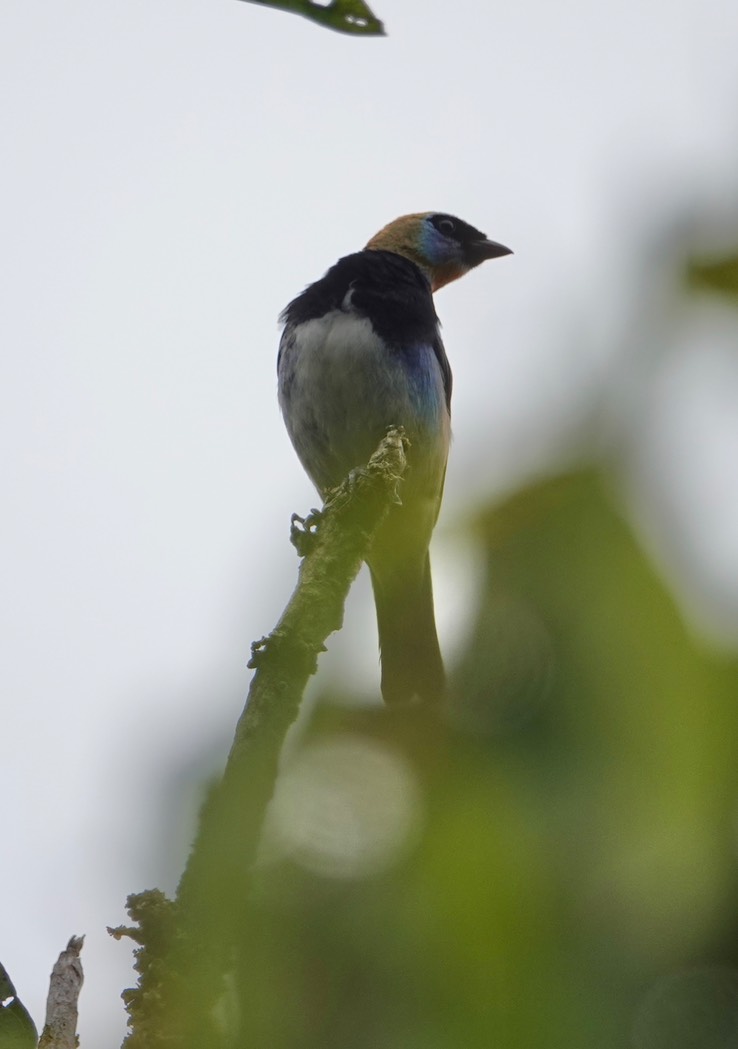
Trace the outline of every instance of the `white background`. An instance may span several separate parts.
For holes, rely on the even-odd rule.
[[[289,514],[317,503],[283,432],[276,404],[277,313],[303,286],[397,215],[428,208],[456,213],[515,250],[440,293],[437,303],[455,376],[454,444],[434,558],[440,630],[451,654],[473,592],[474,555],[459,536],[465,512],[570,454],[593,412],[612,443],[634,517],[695,623],[735,638],[738,614],[738,357],[728,315],[708,298],[686,309],[672,300],[680,275],[668,261],[672,244],[708,249],[738,243],[735,203],[738,180],[738,7],[733,0],[516,1],[376,0],[387,39],[346,38],[285,14],[231,0],[132,0],[125,2],[5,0],[0,21],[0,465],[1,765],[3,808],[1,958],[40,1025],[51,964],[71,934],[87,933],[80,1027],[83,1046],[113,1049],[125,1033],[120,990],[133,982],[129,948],[106,937],[105,926],[123,921],[126,894],[156,885],[171,892],[183,865],[199,783],[220,763],[247,690],[249,642],[271,629],[292,588],[297,560],[287,542]],[[376,702],[379,678],[368,587],[359,584],[342,633],[321,668],[320,687],[353,661],[351,693]]]

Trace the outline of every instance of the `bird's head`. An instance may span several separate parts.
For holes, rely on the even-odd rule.
[[[381,229],[366,245],[366,250],[385,250],[404,256],[416,264],[426,275],[434,292],[448,283],[460,277],[485,260],[511,254],[511,249],[488,239],[482,232],[460,219],[445,213],[427,212],[402,216]]]

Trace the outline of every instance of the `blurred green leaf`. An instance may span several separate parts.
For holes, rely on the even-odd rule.
[[[664,583],[629,528],[603,476],[585,472],[538,483],[482,516],[477,531],[486,565],[477,623],[453,677],[454,701],[449,715],[423,709],[362,709],[322,706],[286,755],[252,888],[234,900],[213,900],[213,909],[229,907],[247,933],[237,944],[231,973],[212,972],[222,994],[208,1039],[195,1033],[199,987],[183,988],[160,1044],[176,1028],[194,1049],[268,1045],[272,1049],[528,1049],[663,1049],[724,1049],[723,1032],[738,1030],[738,910],[735,815],[738,799],[738,663],[703,647],[690,632]]]
[[[602,478],[592,472],[543,482],[488,513],[479,527],[487,558],[487,583],[476,629],[456,677],[456,709],[449,722],[423,711],[322,711],[302,744],[340,742],[347,732],[401,756],[413,771],[422,800],[421,832],[390,868],[363,876],[320,876],[304,865],[300,855],[266,855],[251,902],[250,939],[240,947],[236,978],[242,1042],[303,1049],[355,1046],[359,1049],[489,1049],[490,1045],[528,1049],[564,1045],[569,1049],[620,1049],[649,1026],[649,989],[686,966],[718,957],[726,965],[738,962],[734,811],[738,794],[738,671],[735,661],[712,654],[693,639],[667,589],[625,523]],[[341,834],[354,852],[363,831],[336,814],[357,785],[350,769],[316,807],[307,836],[334,849]],[[364,784],[380,826],[394,810],[383,790]],[[696,1025],[713,986],[708,974],[704,990],[683,1008]]]
[[[735,255],[709,259],[693,259],[688,263],[687,274],[688,285],[696,289],[704,289],[715,292],[733,299],[738,299],[738,254]]]
[[[252,2],[301,15],[316,23],[336,31],[352,35],[362,35],[381,36],[385,33],[383,24],[362,0],[331,0],[322,4],[316,0],[247,0]]]
[[[27,1010],[16,994],[15,988],[5,968],[0,963],[0,1048],[5,1049],[35,1049],[38,1039],[38,1033],[31,1017]]]

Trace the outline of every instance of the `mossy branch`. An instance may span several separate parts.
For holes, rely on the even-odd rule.
[[[236,945],[244,933],[243,919],[247,904],[250,873],[259,842],[265,812],[274,789],[280,755],[287,732],[297,716],[303,693],[328,636],[342,625],[344,602],[381,521],[398,498],[398,485],[406,467],[406,439],[402,428],[391,428],[365,467],[355,471],[332,493],[320,513],[314,512],[305,521],[293,516],[293,542],[303,554],[297,586],[277,626],[270,635],[253,645],[250,665],[256,669],[221,781],[211,790],[201,812],[199,829],[173,905],[156,890],[129,898],[129,914],[137,922],[145,912],[151,920],[132,929],[110,930],[116,935],[128,935],[136,940],[139,986],[125,995],[134,1027],[127,1046],[218,1044],[212,1025],[213,1008]],[[172,1030],[173,1017],[181,1035]]]
[[[405,439],[403,430],[391,428],[364,469],[356,470],[332,493],[320,514],[313,513],[304,523],[305,531],[298,531],[295,526],[300,519],[293,517],[293,541],[305,555],[300,567],[297,586],[277,626],[270,635],[253,645],[250,666],[256,668],[245,708],[241,716],[221,783],[212,791],[202,815],[199,833],[178,890],[178,901],[187,913],[212,915],[212,892],[216,886],[230,902],[243,895],[244,882],[255,854],[264,813],[273,790],[279,756],[288,729],[297,716],[302,696],[328,636],[342,626],[344,605],[349,590],[367,554],[376,529],[393,503],[398,501],[397,487],[405,467]]]

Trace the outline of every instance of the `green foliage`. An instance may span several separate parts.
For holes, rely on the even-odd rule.
[[[691,965],[738,960],[734,812],[738,786],[738,666],[705,650],[691,637],[667,592],[594,474],[582,474],[543,483],[489,514],[480,527],[487,552],[487,588],[473,639],[459,671],[455,713],[450,721],[430,719],[426,711],[320,714],[303,748],[354,740],[384,751],[411,771],[420,825],[391,863],[379,871],[317,865],[310,851],[352,849],[363,830],[358,805],[355,825],[336,816],[342,794],[353,797],[360,766],[333,781],[333,793],[319,791],[306,846],[278,854],[260,868],[248,941],[241,943],[236,970],[238,1045],[428,1049],[565,1046],[569,1049],[623,1047],[650,1023],[648,988]],[[684,1016],[671,1048],[713,1045],[700,1042],[700,1012],[714,984],[708,984]],[[376,822],[390,821],[396,799],[378,783],[365,782]],[[306,831],[301,796],[312,789],[308,777],[294,799],[301,840]],[[729,1001],[727,1022],[738,1021],[737,996]]]
[[[21,1000],[17,997],[15,988],[11,979],[5,968],[0,963],[0,1049],[34,1049],[37,1043],[38,1035],[34,1022]]]
[[[332,0],[326,3],[321,3],[316,0],[248,0],[252,2],[301,15],[316,23],[333,30],[351,35],[377,36],[384,35],[384,28],[382,23],[362,0]]]
[[[596,473],[582,473],[543,482],[489,512],[478,524],[486,554],[486,582],[475,628],[456,675],[452,714],[432,716],[426,709],[354,711],[324,704],[281,774],[252,888],[237,901],[212,900],[214,909],[233,906],[242,929],[226,975],[217,972],[220,998],[204,1037],[195,986],[178,1001],[170,1030],[177,1046],[301,1049],[490,1049],[592,1049],[727,1049],[738,1021],[738,985],[726,967],[738,963],[735,802],[738,795],[738,666],[696,642]]]
[[[738,255],[728,255],[723,257],[709,258],[699,258],[691,260],[688,266],[687,275],[689,285],[695,289],[703,289],[720,294],[738,303]]]

